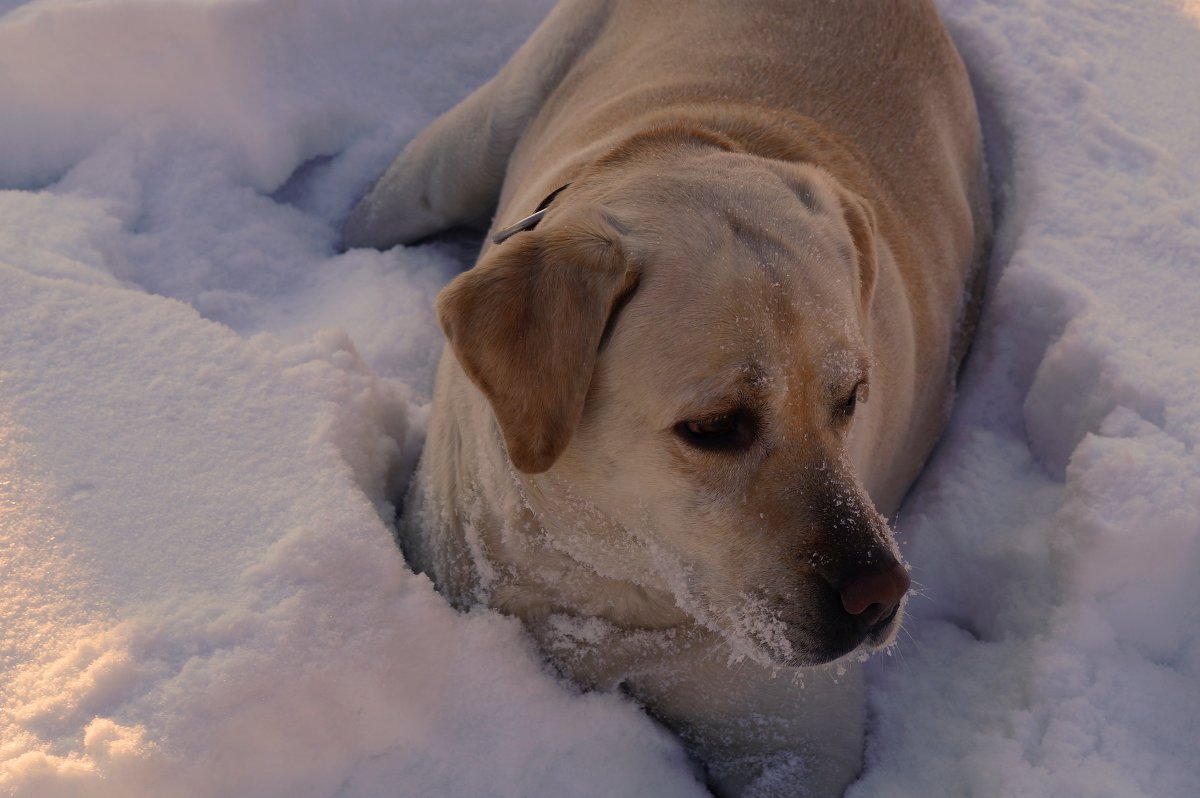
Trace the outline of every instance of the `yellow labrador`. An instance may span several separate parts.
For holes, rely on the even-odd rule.
[[[918,473],[947,417],[956,367],[969,338],[974,298],[991,228],[977,117],[965,69],[929,1],[565,0],[496,77],[412,141],[347,219],[345,243],[383,248],[463,224],[495,227],[476,265],[441,292],[437,307],[449,344],[440,363],[426,448],[402,520],[402,541],[410,561],[461,607],[481,601],[523,619],[553,662],[580,685],[626,689],[685,740],[719,794],[839,795],[861,767],[863,714],[859,658],[893,641],[910,581],[886,521]]]

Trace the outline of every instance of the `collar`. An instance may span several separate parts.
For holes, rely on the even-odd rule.
[[[567,183],[554,190],[541,201],[533,213],[494,234],[492,238],[492,243],[499,244],[516,234],[523,231],[534,229],[548,211],[550,205],[560,193],[572,184]]]

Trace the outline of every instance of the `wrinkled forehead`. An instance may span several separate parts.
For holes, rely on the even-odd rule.
[[[812,316],[812,305],[825,306],[832,300],[850,298],[856,273],[853,246],[842,205],[827,175],[815,168],[795,165],[770,169],[757,159],[721,153],[694,161],[683,174],[640,175],[633,190],[639,197],[632,222],[642,267],[641,292],[658,300],[673,295],[705,312],[731,307],[739,311],[772,312],[776,315],[804,309]]]
[[[769,393],[791,385],[827,384],[839,372],[858,369],[861,346],[853,267],[836,229],[813,223],[811,212],[777,213],[777,219],[743,218],[737,208],[712,213],[704,226],[707,234],[691,233],[690,240],[677,239],[649,254],[635,294],[615,322],[604,360],[620,362],[625,379],[686,401],[709,402],[713,396]]]

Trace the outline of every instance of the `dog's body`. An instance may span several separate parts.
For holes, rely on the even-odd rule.
[[[413,140],[352,215],[344,232],[348,245],[391,246],[459,225],[510,225],[549,200],[538,226],[486,245],[475,268],[457,278],[438,299],[449,344],[440,363],[426,448],[402,521],[402,542],[411,562],[461,607],[481,601],[522,618],[555,664],[584,686],[624,687],[685,738],[719,792],[838,795],[861,767],[863,715],[859,669],[845,655],[886,645],[894,635],[908,581],[886,522],[924,462],[946,418],[956,366],[969,338],[972,302],[991,230],[977,119],[966,72],[929,2],[570,0],[559,6],[499,75]]]

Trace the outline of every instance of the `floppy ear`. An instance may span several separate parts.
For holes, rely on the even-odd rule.
[[[845,219],[855,248],[856,264],[860,288],[860,300],[863,313],[868,316],[878,271],[877,257],[875,241],[877,227],[874,213],[869,203],[857,194],[841,187],[839,193]]]
[[[466,374],[489,400],[515,468],[534,474],[548,469],[562,453],[579,423],[603,332],[615,304],[636,284],[637,274],[628,265],[617,236],[599,208],[571,209],[571,215],[550,228],[546,223],[496,246],[471,270],[459,276],[438,295],[437,308],[443,331]]]

